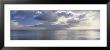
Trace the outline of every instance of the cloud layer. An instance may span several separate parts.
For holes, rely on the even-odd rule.
[[[100,11],[98,10],[11,10],[11,28],[18,28],[26,26],[30,27],[28,26],[43,25],[58,25],[56,26],[61,25],[66,25],[70,27],[95,27],[93,28],[98,27],[99,29],[100,25]]]

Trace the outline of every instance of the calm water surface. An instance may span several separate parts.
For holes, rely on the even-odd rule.
[[[39,30],[37,31],[33,30],[35,31],[31,30],[11,30],[11,40],[99,40],[100,38],[100,31],[98,30]]]

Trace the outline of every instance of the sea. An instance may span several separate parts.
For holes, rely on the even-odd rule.
[[[100,40],[100,30],[11,30],[11,40]]]

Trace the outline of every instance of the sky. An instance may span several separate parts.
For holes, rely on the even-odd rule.
[[[42,25],[58,25],[56,26],[61,25],[67,25],[71,27],[91,27],[95,28],[98,27],[99,29],[100,25],[100,11],[98,10],[12,10],[10,11],[11,23],[11,27],[16,28],[18,28],[26,26],[31,27],[29,26]]]

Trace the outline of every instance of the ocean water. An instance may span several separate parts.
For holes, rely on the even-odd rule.
[[[11,30],[11,40],[99,40],[100,38],[100,31],[98,30]]]

